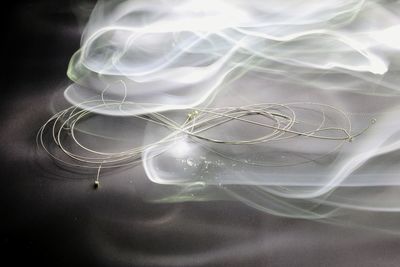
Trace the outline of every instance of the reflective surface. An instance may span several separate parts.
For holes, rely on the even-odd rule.
[[[40,126],[53,114],[56,107],[66,104],[61,100],[63,91],[69,83],[65,75],[70,56],[79,47],[80,29],[72,12],[85,12],[80,5],[50,1],[30,4],[26,3],[17,4],[10,12],[12,16],[8,42],[6,85],[7,89],[1,100],[1,129],[2,191],[1,196],[5,212],[2,222],[2,249],[14,265],[21,263],[32,265],[72,266],[82,264],[97,266],[355,266],[398,266],[400,261],[398,250],[400,243],[398,235],[386,232],[364,229],[355,225],[346,225],[346,219],[340,226],[314,221],[276,217],[249,207],[236,201],[190,202],[170,204],[158,204],[145,201],[152,198],[152,191],[158,191],[155,185],[147,180],[142,168],[123,169],[113,173],[106,173],[98,190],[93,190],[93,174],[84,174],[61,169],[44,155],[36,150],[35,135]],[[386,214],[384,218],[374,213],[354,214],[356,221],[373,223],[379,219],[383,227],[397,225],[400,218],[397,213]],[[374,189],[371,200],[379,200],[381,191],[388,197],[391,192],[390,188],[382,188],[382,191]],[[395,191],[391,193],[395,201],[397,195]],[[16,258],[10,252],[18,253]]]

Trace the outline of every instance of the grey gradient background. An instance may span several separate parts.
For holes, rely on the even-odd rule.
[[[3,78],[0,111],[1,207],[1,238],[2,266],[82,266],[400,266],[400,240],[398,236],[341,226],[329,225],[311,221],[280,218],[257,211],[237,202],[210,202],[167,204],[153,204],[142,201],[140,190],[149,186],[139,183],[146,183],[142,172],[120,172],[103,181],[101,191],[92,190],[92,181],[62,170],[35,149],[35,133],[52,113],[52,104],[69,82],[65,74],[70,56],[79,47],[80,27],[75,15],[86,10],[81,5],[89,7],[93,1],[49,1],[16,1],[2,12],[6,13],[3,36]]]

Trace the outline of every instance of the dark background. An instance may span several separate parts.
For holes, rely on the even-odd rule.
[[[216,202],[165,204],[149,204],[140,199],[138,189],[131,180],[143,176],[140,171],[131,174],[122,173],[115,179],[107,179],[99,191],[92,190],[92,180],[74,178],[59,169],[47,158],[35,150],[35,135],[40,126],[51,116],[54,97],[61,94],[68,82],[66,72],[70,57],[79,47],[81,31],[88,13],[94,1],[13,1],[11,7],[3,8],[4,17],[3,40],[3,84],[1,92],[0,118],[1,206],[1,238],[2,266],[19,266],[23,264],[45,266],[400,266],[400,242],[397,236],[383,233],[302,220],[278,218],[250,208],[237,202]]]

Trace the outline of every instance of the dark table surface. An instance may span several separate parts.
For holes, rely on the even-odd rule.
[[[15,1],[13,6],[3,12],[7,13],[7,23],[3,29],[3,45],[3,68],[4,80],[2,88],[0,120],[1,198],[2,210],[1,215],[2,231],[1,240],[4,266],[31,266],[35,264],[48,266],[400,266],[400,239],[396,236],[383,233],[304,220],[280,218],[250,208],[241,203],[228,201],[167,204],[153,204],[142,201],[132,180],[143,176],[143,173],[122,174],[116,179],[106,179],[100,191],[92,190],[92,182],[85,179],[71,179],[67,176],[54,175],[59,170],[52,162],[36,152],[35,141],[36,132],[52,113],[52,101],[69,83],[65,74],[71,54],[79,48],[82,23],[75,15],[85,16],[93,3],[89,1]]]

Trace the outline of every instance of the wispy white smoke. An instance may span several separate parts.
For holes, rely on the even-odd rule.
[[[225,1],[221,0],[213,1],[186,0],[174,1],[152,0],[148,1],[99,1],[93,12],[82,39],[82,47],[73,57],[69,70],[69,76],[75,83],[66,92],[66,96],[72,103],[77,104],[106,90],[110,99],[121,100],[124,93],[115,81],[124,80],[128,86],[127,97],[139,105],[130,108],[130,112],[140,113],[192,107],[201,103],[225,82],[227,74],[238,68],[261,68],[267,73],[286,72],[289,76],[302,74],[300,78],[307,79],[306,74],[321,70],[336,73],[351,72],[346,75],[357,75],[364,79],[374,79],[376,75],[382,75],[388,72],[388,66],[392,64],[390,56],[399,49],[397,8],[399,4],[377,1],[346,0],[342,1],[267,1]],[[343,85],[349,90],[355,89],[352,80]],[[386,81],[388,87],[393,87],[393,79]],[[100,111],[108,114],[114,111]]]

